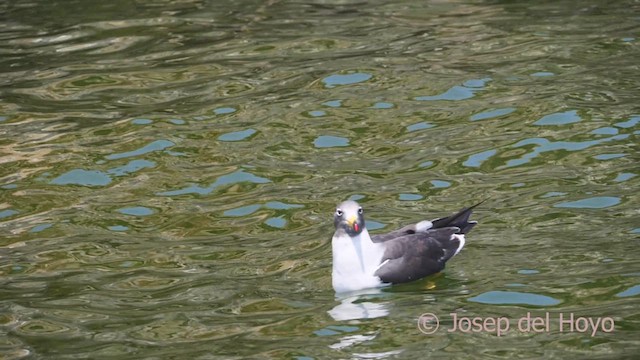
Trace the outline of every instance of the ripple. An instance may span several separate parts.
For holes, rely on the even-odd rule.
[[[279,228],[281,229],[285,227],[287,222],[287,220],[281,217],[271,217],[273,218],[268,218],[265,222],[267,225],[275,228]]]
[[[53,225],[54,224],[46,223],[44,224],[40,224],[33,227],[30,231],[30,232],[35,233],[37,233],[45,230],[52,227]]]
[[[224,216],[235,217],[245,216],[253,213],[262,207],[259,205],[249,205],[233,209],[224,211],[223,214]]]
[[[327,112],[322,110],[312,110],[314,111],[309,111],[307,114],[312,117],[323,117],[327,115]]]
[[[145,125],[152,124],[153,122],[153,120],[144,118],[139,118],[131,121],[132,124],[139,125]]]
[[[628,180],[638,175],[634,174],[635,173],[621,173],[617,175],[617,176],[614,180],[614,182],[623,182]]]
[[[467,160],[463,162],[463,166],[472,167],[480,167],[483,162],[484,162],[497,153],[497,150],[488,150],[483,152],[471,155]]]
[[[476,121],[494,118],[504,116],[509,114],[515,111],[517,109],[513,108],[502,108],[498,109],[495,109],[486,111],[476,114],[472,115],[470,118],[471,121]]]
[[[446,188],[451,186],[452,185],[451,182],[446,181],[442,180],[433,180],[429,183],[435,188]]]
[[[305,207],[303,205],[295,204],[289,204],[277,201],[272,201],[267,203],[266,202],[265,206],[270,209],[282,210],[286,210],[296,208],[301,208]]]
[[[547,296],[538,294],[508,291],[490,291],[468,299],[469,301],[486,304],[501,305],[519,305],[542,306],[552,306],[560,304],[560,300]]]
[[[251,128],[249,129],[232,132],[221,135],[218,138],[218,140],[223,141],[230,142],[241,141],[246,139],[250,137],[255,134],[257,130]]]
[[[595,159],[600,160],[609,160],[624,157],[627,155],[625,154],[601,154],[594,156]]]
[[[373,105],[372,107],[376,109],[390,109],[394,107],[395,106],[393,103],[383,102],[378,102],[374,104]]]
[[[578,114],[576,110],[566,111],[566,112],[550,114],[545,116],[533,123],[533,125],[543,126],[550,125],[563,125],[578,122],[582,120]]]
[[[625,139],[630,135],[624,134],[595,140],[591,140],[580,142],[575,142],[563,141],[553,142],[543,138],[531,138],[519,141],[511,147],[517,148],[532,145],[536,145],[532,151],[523,155],[520,159],[513,159],[508,161],[505,167],[512,167],[522,165],[529,162],[534,158],[545,152],[562,150],[571,151],[576,151],[583,150],[588,148],[605,142]]]
[[[173,146],[176,144],[168,140],[156,140],[138,149],[132,151],[114,154],[104,157],[109,160],[113,160],[143,155],[151,152],[160,151]]]
[[[122,176],[129,174],[134,173],[145,168],[152,168],[156,166],[156,162],[141,159],[137,159],[131,161],[125,165],[108,170],[107,173],[108,173],[117,177]]]
[[[367,229],[372,231],[382,229],[386,227],[387,225],[380,222],[379,222],[369,219],[366,220],[366,225]]]
[[[466,82],[461,86],[454,86],[443,93],[438,95],[430,96],[422,96],[413,98],[418,101],[431,101],[442,100],[455,101],[468,99],[474,97],[476,92],[482,90],[487,82],[491,80],[489,77],[484,79],[473,79]]]
[[[108,226],[107,228],[110,230],[118,232],[122,232],[127,230],[130,229],[126,226],[120,225],[116,225],[112,226]]]
[[[0,219],[10,217],[18,214],[19,212],[15,210],[10,209],[6,209],[4,210],[0,210]]]
[[[55,178],[49,183],[56,185],[70,185],[93,186],[107,186],[112,180],[105,172],[94,170],[74,169]]]
[[[75,332],[75,330],[63,324],[57,323],[49,320],[40,319],[36,320],[30,320],[25,322],[18,327],[13,330],[22,336],[31,336],[54,335],[59,335],[62,333],[66,333]]]
[[[245,182],[259,184],[269,183],[271,180],[246,172],[242,170],[239,170],[233,173],[221,176],[214,182],[210,185],[206,187],[202,187],[195,185],[191,185],[181,189],[158,193],[158,195],[165,196],[172,196],[188,194],[197,194],[204,195],[210,193],[221,186]]]
[[[628,120],[623,122],[619,122],[615,124],[615,126],[623,128],[629,128],[633,127],[639,123],[640,123],[640,116],[633,116]]]
[[[552,191],[546,193],[539,197],[542,197],[540,198],[558,197],[567,195],[567,193],[566,192],[562,192]]]
[[[436,126],[427,122],[421,122],[407,126],[407,131],[412,132],[420,130],[428,129]]]
[[[237,109],[232,107],[221,107],[213,110],[214,114],[218,115],[222,115],[229,114],[233,113],[237,111]]]
[[[555,74],[551,72],[535,72],[537,73],[532,73],[531,76],[536,77],[548,77],[555,76]]]
[[[135,277],[111,284],[109,287],[118,290],[125,290],[129,289],[142,290],[152,290],[166,289],[171,287],[175,285],[181,281],[179,279],[169,278],[170,279],[145,276],[135,276]]]
[[[345,147],[349,145],[349,139],[343,137],[331,136],[324,135],[317,137],[314,141],[314,146],[317,148]]]
[[[611,127],[604,127],[596,129],[590,132],[593,134],[602,135],[615,135],[619,133],[618,129]]]
[[[277,210],[287,210],[297,208],[303,208],[303,205],[295,204],[289,204],[277,201],[271,201],[263,205],[255,204],[224,211],[224,216],[245,216],[253,213],[259,209],[263,207],[268,209]],[[285,219],[276,218],[272,218],[271,223],[277,223]]]
[[[355,326],[335,325],[331,325],[324,328],[314,331],[313,333],[318,336],[332,336],[344,333],[354,332],[360,330],[360,328]]]
[[[117,211],[121,213],[126,215],[139,216],[147,216],[153,214],[153,210],[149,208],[140,206],[136,206],[138,207],[131,207],[118,209]]]
[[[332,88],[337,86],[354,84],[363,82],[367,81],[372,78],[372,74],[364,73],[355,72],[357,73],[343,74],[336,74],[328,76],[322,79],[322,81],[325,85],[326,88]]]
[[[522,270],[518,270],[518,274],[527,275],[539,274],[540,272],[540,271],[532,269],[520,269]]]
[[[615,295],[618,297],[628,297],[640,295],[640,285],[635,285]]]
[[[323,103],[321,104],[329,107],[338,108],[342,106],[342,100],[331,100]]]
[[[612,197],[605,196],[601,197],[595,197],[574,201],[569,202],[565,202],[554,205],[554,207],[561,208],[588,208],[597,209],[611,207],[617,205],[621,202],[621,199],[617,197]]]
[[[399,200],[404,201],[415,201],[420,200],[424,198],[422,195],[416,194],[405,193],[401,193],[400,195],[399,193]]]

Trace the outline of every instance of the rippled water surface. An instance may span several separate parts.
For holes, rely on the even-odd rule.
[[[640,129],[640,7],[636,1],[524,2],[501,1],[313,2],[263,1],[35,1],[0,2],[0,352],[3,358],[178,358],[470,358],[616,358],[633,357],[640,349],[640,238],[638,140]],[[350,197],[360,200],[367,212],[369,229],[375,232],[442,215],[485,199],[474,215],[480,223],[467,238],[467,247],[439,275],[382,291],[337,298],[330,286],[332,215],[335,203]],[[450,314],[460,317],[508,317],[512,328],[506,333],[466,330]],[[559,317],[610,318],[616,328],[596,332],[561,329]],[[550,324],[535,331],[518,330],[517,322],[525,316],[550,318]],[[440,328],[429,336],[418,329],[423,312],[440,317]]]

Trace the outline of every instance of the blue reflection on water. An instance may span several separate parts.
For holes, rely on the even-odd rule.
[[[217,140],[228,142],[240,141],[245,139],[251,136],[257,132],[257,130],[250,128],[249,129],[238,131],[228,133],[220,135]]]
[[[0,210],[0,219],[12,216],[18,214],[19,212],[15,210],[10,209],[6,209],[4,210]]]
[[[321,110],[313,110],[308,112],[308,115],[314,117],[322,117],[327,115],[327,113],[325,111]]]
[[[140,170],[146,168],[151,168],[157,165],[156,163],[148,160],[137,159],[131,161],[125,165],[108,170],[107,173],[111,174],[115,176],[123,176]]]
[[[567,111],[559,113],[555,113],[544,116],[540,119],[533,123],[533,125],[543,126],[548,125],[563,125],[577,122],[582,121],[576,110]]]
[[[555,76],[555,74],[551,72],[535,72],[537,73],[532,73],[531,76],[536,77],[546,77]]]
[[[515,111],[517,109],[513,108],[509,107],[510,108],[503,108],[490,110],[475,114],[470,117],[470,121],[475,121],[493,118],[500,117],[511,113]]]
[[[188,194],[198,194],[202,195],[211,193],[212,191],[221,186],[236,183],[245,182],[261,184],[271,182],[271,180],[248,173],[242,170],[237,171],[226,175],[221,176],[214,182],[210,185],[206,187],[201,187],[197,185],[191,185],[181,189],[157,193],[157,195],[164,196],[172,196]]]
[[[422,195],[416,194],[406,193],[403,193],[399,194],[399,200],[404,201],[415,201],[420,200],[424,198]]]
[[[446,91],[444,93],[432,96],[420,96],[415,98],[415,100],[422,101],[448,100],[451,101],[462,100],[472,98],[475,94],[475,92],[482,90],[487,82],[491,80],[489,77],[484,79],[474,79],[467,81],[461,86],[456,85],[452,87]]]
[[[487,160],[492,156],[494,156],[497,152],[497,150],[493,149],[494,150],[489,150],[479,153],[471,155],[467,160],[463,162],[463,166],[472,167],[480,167],[483,162]]]
[[[325,87],[330,88],[341,85],[346,85],[358,83],[366,81],[370,79],[373,75],[366,73],[353,73],[349,74],[336,74],[325,77],[322,81],[325,85]]]
[[[446,188],[451,186],[451,182],[446,181],[442,180],[432,180],[431,183],[434,188]]]
[[[617,205],[621,202],[621,199],[617,197],[601,196],[603,197],[593,197],[580,200],[560,203],[554,205],[554,207],[561,208],[590,208],[594,209],[605,208]]]
[[[131,207],[118,209],[117,211],[123,214],[135,216],[147,216],[153,214],[153,210],[149,208],[141,206],[137,206],[139,207]]]
[[[389,109],[394,107],[394,104],[386,102],[378,102],[373,105],[373,108],[380,109]]]
[[[436,126],[427,122],[420,122],[418,123],[407,126],[407,131],[411,132],[419,130],[427,129],[435,127]]]
[[[632,173],[621,173],[617,175],[617,177],[613,180],[616,182],[623,182],[628,180],[636,176],[636,174]]]
[[[40,232],[52,227],[53,225],[54,224],[46,223],[44,224],[40,224],[33,227],[30,231],[30,232],[35,233]]]
[[[284,228],[287,222],[287,220],[281,217],[273,217],[266,220],[265,223],[266,224],[269,226],[276,228]]]
[[[224,211],[223,214],[225,216],[237,217],[241,216],[245,216],[253,213],[258,210],[261,206],[259,205],[247,205],[249,206],[245,206],[237,208]]]
[[[324,136],[320,136],[314,140],[314,146],[317,148],[342,147],[349,146],[349,139],[342,137],[331,136],[327,136],[323,135]]]
[[[335,108],[343,106],[342,105],[342,100],[331,100],[323,103],[321,104],[323,105],[331,107],[335,107]]]
[[[468,299],[470,301],[479,303],[499,305],[504,305],[519,304],[535,306],[551,306],[561,304],[560,300],[548,296],[537,294],[520,292],[510,291],[490,291]]]
[[[154,122],[150,119],[142,118],[138,118],[138,119],[131,120],[132,124],[139,125],[145,125],[153,123]]]
[[[531,152],[525,154],[519,159],[513,159],[508,161],[505,167],[512,167],[521,165],[529,162],[534,158],[544,152],[561,150],[574,151],[583,150],[590,147],[605,142],[625,139],[630,135],[626,134],[621,134],[610,137],[594,140],[579,142],[575,142],[563,141],[553,142],[543,138],[531,138],[522,140],[513,145],[512,147],[517,148],[529,145],[536,145]]]
[[[174,143],[168,140],[156,140],[151,143],[140,148],[132,151],[114,154],[106,156],[106,159],[111,160],[137,156],[156,151],[160,151],[175,145]]]
[[[93,186],[104,186],[109,184],[112,180],[107,174],[101,171],[95,170],[74,169],[57,177],[50,182],[51,184],[60,185],[70,185]]]
[[[221,107],[220,108],[216,108],[213,112],[218,115],[229,114],[233,113],[237,111],[237,109],[232,107]]]
[[[628,297],[633,296],[640,295],[640,285],[636,285],[629,288],[628,289],[616,294],[617,297]]]

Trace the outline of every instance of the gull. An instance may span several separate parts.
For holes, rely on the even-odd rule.
[[[357,202],[349,200],[338,205],[334,214],[335,232],[332,239],[333,264],[332,269],[332,286],[337,293],[343,293],[413,281],[443,270],[446,262],[461,251],[465,243],[465,236],[478,222],[468,220],[473,210],[478,204],[461,210],[457,213],[447,217],[422,221],[385,234],[370,235],[365,225],[364,210]]]

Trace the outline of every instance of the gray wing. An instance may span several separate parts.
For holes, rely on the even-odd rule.
[[[403,236],[414,234],[416,233],[416,224],[411,224],[400,229],[392,231],[388,233],[384,234],[377,234],[371,235],[371,240],[374,242],[384,242],[402,237]]]
[[[475,221],[469,221],[469,217],[470,217],[474,208],[482,203],[482,202],[470,207],[461,209],[459,212],[450,216],[431,220],[432,226],[427,232],[436,229],[455,227],[459,228],[458,231],[459,234],[466,234],[478,223]],[[411,224],[400,229],[384,234],[371,235],[372,242],[384,242],[396,239],[403,236],[415,234],[418,232],[416,224]]]
[[[456,252],[460,245],[459,240],[451,235],[461,232],[459,227],[448,227],[447,228],[435,229],[411,234],[406,232],[402,234],[401,229],[385,235],[387,237],[393,233],[401,235],[394,238],[385,239],[385,251],[380,267],[375,273],[383,282],[398,283],[412,281],[440,271],[444,268],[445,264]]]

